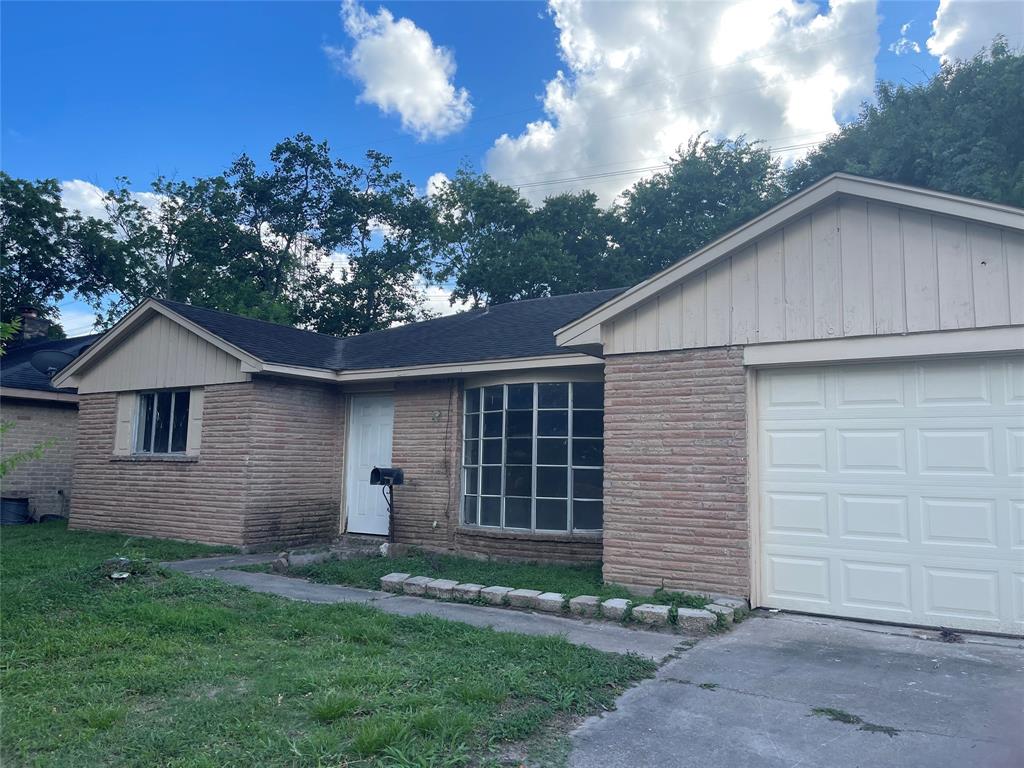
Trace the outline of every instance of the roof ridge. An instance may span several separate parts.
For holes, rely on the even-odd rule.
[[[333,335],[301,328],[294,325],[252,317],[220,309],[182,302],[159,297],[152,297],[156,301],[169,307],[179,306],[188,307],[192,309],[223,315],[229,317],[267,325],[318,336],[335,341],[341,341],[348,337]]]

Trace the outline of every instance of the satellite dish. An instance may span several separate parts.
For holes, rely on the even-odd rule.
[[[33,354],[30,359],[30,364],[37,370],[50,377],[70,363],[76,356],[67,352],[55,350],[42,350]]]

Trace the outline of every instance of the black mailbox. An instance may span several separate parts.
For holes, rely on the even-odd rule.
[[[403,470],[399,468],[383,467],[374,467],[371,472],[370,481],[370,485],[389,486],[401,485],[404,484],[404,474]]]

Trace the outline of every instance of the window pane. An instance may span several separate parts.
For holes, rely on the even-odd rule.
[[[533,408],[533,384],[508,385],[508,401],[507,408],[510,410],[529,410]]]
[[[496,412],[494,413],[484,413],[483,435],[486,437],[502,437],[502,412]]]
[[[172,393],[168,391],[156,393],[156,421],[154,429],[153,448],[153,453],[164,453],[168,452],[171,423],[171,411]]]
[[[532,493],[532,467],[528,466],[510,466],[505,468],[505,488],[504,493],[508,496],[530,496]]]
[[[568,383],[543,383],[538,385],[538,407],[543,409],[546,408],[568,408]]]
[[[475,494],[478,492],[479,470],[475,467],[465,469],[464,492],[467,494]]]
[[[466,413],[477,413],[480,409],[480,388],[474,388],[466,391]]]
[[[501,385],[483,388],[483,406],[485,411],[500,411],[503,407],[503,395],[504,387]]]
[[[537,434],[540,436],[563,436],[568,435],[568,415],[567,411],[538,411]]]
[[[189,414],[190,392],[186,390],[176,392],[174,396],[173,419],[170,451],[175,452],[182,452],[186,450]]]
[[[502,470],[499,465],[494,467],[483,467],[481,471],[481,493],[487,495],[501,495],[501,484]]]
[[[533,411],[513,411],[506,414],[507,422],[507,434],[511,437],[531,437],[533,432]]]
[[[540,530],[556,530],[563,531],[567,529],[567,502],[563,500],[538,499],[536,503],[537,513],[536,528]]]
[[[479,440],[466,440],[464,446],[464,464],[471,465],[479,464],[480,455],[479,448]]]
[[[528,465],[532,463],[532,440],[528,438],[507,439],[506,444],[506,464],[512,465],[521,464],[526,464]]]
[[[491,526],[500,526],[501,520],[501,497],[481,497],[480,525]]]
[[[502,464],[502,441],[499,437],[498,439],[491,439],[483,440],[482,461],[483,464]]]
[[[603,409],[603,383],[599,382],[578,382],[573,384],[573,404],[574,408],[586,408]]]
[[[590,499],[599,499],[603,498],[602,488],[603,480],[603,470],[597,469],[575,469],[573,472],[573,494],[574,498]]]
[[[574,466],[597,467],[603,467],[603,440],[585,439],[573,439],[572,462]]]
[[[474,495],[468,495],[464,497],[463,514],[463,521],[467,524],[471,524],[475,525],[477,522],[477,497]]]
[[[505,499],[505,526],[515,528],[524,528],[529,529],[531,526],[531,498],[521,498],[509,497]]]
[[[152,427],[154,402],[155,396],[151,393],[140,395],[139,402],[139,407],[138,422],[136,432],[136,452],[150,452],[152,449]]]
[[[573,410],[573,433],[574,437],[601,437],[603,434],[603,411],[579,411]]]
[[[573,526],[574,530],[598,530],[602,529],[603,523],[603,505],[601,501],[585,501],[573,500]]]
[[[537,439],[537,463],[543,465],[563,465],[567,464],[567,447],[568,441],[563,438],[558,439]]]
[[[480,421],[479,414],[467,414],[465,420],[465,438],[475,438],[479,436],[480,428]]]
[[[559,467],[537,467],[537,497],[549,497],[564,498],[567,494],[567,469]]]

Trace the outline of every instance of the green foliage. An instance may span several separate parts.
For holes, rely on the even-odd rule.
[[[3,657],[0,661],[0,684],[4,692],[4,726],[0,734],[0,763],[7,765],[64,766],[307,766],[457,766],[489,752],[500,739],[530,736],[559,716],[582,716],[607,709],[624,687],[653,673],[653,663],[570,645],[562,639],[505,634],[427,617],[393,617],[364,606],[297,603],[167,571],[119,583],[97,578],[97,567],[115,555],[153,561],[199,556],[219,550],[199,545],[69,531],[60,523],[5,529],[0,551],[0,597]]]
[[[412,553],[403,557],[385,558],[379,557],[324,561],[291,569],[289,573],[320,583],[346,584],[371,589],[378,589],[380,577],[394,572],[453,579],[463,583],[476,583],[488,586],[495,585],[562,593],[567,599],[580,595],[593,595],[603,598],[624,598],[668,605],[701,608],[710,601],[701,597],[659,589],[652,595],[638,598],[623,587],[604,583],[601,564],[561,565],[532,562],[495,562],[450,555],[435,555],[427,553]]]
[[[37,460],[42,457],[47,449],[56,442],[53,438],[27,449],[10,453],[0,458],[0,478],[5,477],[20,465],[33,460]],[[16,426],[14,422],[1,422],[0,427],[0,443],[2,443],[5,435]]]
[[[876,89],[876,104],[865,104],[858,119],[846,126],[793,168],[787,179],[791,191],[798,191],[833,172],[842,171],[1011,205],[1024,206],[1024,142],[1021,138],[1021,127],[1024,123],[1024,55],[1009,50],[1004,39],[998,37],[988,51],[969,60],[946,63],[936,75],[923,84],[908,85],[880,82]]]

